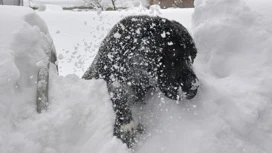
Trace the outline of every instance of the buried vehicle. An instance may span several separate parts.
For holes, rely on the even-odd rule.
[[[98,52],[92,64],[83,76],[83,79],[104,79],[107,83],[108,91],[112,101],[114,110],[116,114],[116,119],[114,127],[114,135],[121,139],[129,147],[133,146],[135,139],[135,134],[143,130],[141,124],[136,125],[133,120],[130,105],[132,103],[143,102],[146,94],[150,89],[157,89],[167,97],[174,100],[180,100],[184,98],[188,99],[192,99],[196,94],[199,86],[197,77],[193,71],[192,67],[197,51],[193,40],[186,28],[176,21],[171,21],[165,18],[146,16],[130,16],[123,19],[114,26],[102,43]]]

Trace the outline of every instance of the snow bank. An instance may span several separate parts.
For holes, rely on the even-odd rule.
[[[177,106],[176,101],[171,101],[166,98],[162,100],[156,96],[148,100],[148,104],[138,110],[134,110],[141,122],[148,127],[146,132],[136,151],[138,153],[147,153],[151,152],[162,153],[174,152],[195,153],[205,152],[214,153],[220,153],[224,152],[233,153],[267,153],[271,152],[272,132],[271,128],[272,124],[272,105],[271,101],[272,83],[272,63],[270,59],[272,55],[271,49],[272,37],[263,18],[248,8],[242,0],[198,0],[194,2],[196,7],[193,16],[193,27],[192,32],[199,52],[194,64],[194,68],[201,83],[201,87],[197,97],[190,101],[184,101]]]
[[[194,36],[199,52],[195,66],[199,76],[203,84],[203,91],[201,101],[204,111],[211,115],[206,116],[212,118],[211,123],[221,123],[221,129],[212,127],[213,133],[209,136],[211,140],[216,140],[218,144],[212,149],[216,152],[221,152],[225,151],[232,152],[271,152],[272,131],[270,128],[272,124],[271,116],[272,116],[271,106],[272,72],[272,63],[269,58],[272,54],[271,50],[272,36],[269,32],[262,17],[251,11],[242,0],[197,0],[195,3],[196,9],[193,17],[194,25]],[[213,142],[209,141],[208,144],[216,145]],[[213,148],[206,148],[207,151]]]
[[[122,18],[128,15],[143,14],[157,15],[176,20],[184,25],[192,32],[199,52],[194,67],[202,85],[197,97],[190,101],[184,101],[178,105],[174,102],[162,96],[163,100],[156,95],[149,99],[146,105],[134,108],[135,119],[139,120],[146,128],[146,132],[142,137],[136,148],[135,153],[148,153],[152,152],[161,153],[175,152],[196,153],[202,152],[217,153],[225,152],[232,153],[271,153],[272,132],[270,127],[272,126],[271,95],[272,62],[268,59],[271,55],[271,34],[264,19],[255,12],[251,11],[242,0],[195,0],[196,7],[193,17],[193,27],[191,28],[191,19],[192,9],[173,9],[161,10],[155,7],[150,10],[139,8],[124,11],[99,13],[95,12],[71,12],[65,11],[56,13],[44,12],[39,13],[49,25],[49,29],[58,49],[62,75],[74,73],[79,76],[87,69],[96,53],[100,43],[112,26]]]
[[[135,118],[145,125],[146,131],[135,149],[136,153],[167,153],[171,152],[198,153],[202,152],[217,153],[227,152],[232,153],[270,153],[272,149],[271,145],[272,139],[272,106],[271,101],[272,81],[271,42],[271,34],[263,18],[253,12],[240,0],[196,0],[193,18],[193,26],[190,30],[193,34],[199,53],[195,62],[194,68],[201,82],[201,88],[196,98],[190,101],[184,101],[179,104],[155,93],[152,98],[147,99],[148,103],[142,107],[134,107]],[[76,76],[59,77],[51,69],[50,84],[50,105],[48,111],[37,115],[35,108],[36,75],[38,69],[47,62],[46,52],[54,48],[45,24],[32,10],[14,7],[0,7],[0,22],[5,24],[0,24],[0,68],[0,152],[7,153],[19,152],[28,153],[65,153],[84,152],[107,153],[117,152],[122,153],[129,152],[124,144],[112,136],[114,115],[104,82],[100,80],[96,81],[81,80]],[[124,11],[118,12],[103,12],[99,15],[95,12],[76,13],[63,11],[64,12],[39,12],[50,25],[49,29],[54,38],[60,59],[69,59],[74,60],[80,65],[71,65],[72,69],[79,74],[77,69],[82,67],[86,60],[86,69],[92,61],[90,54],[94,56],[101,41],[111,27],[120,19],[135,12]],[[176,19],[187,27],[191,25],[185,15],[190,15],[191,10],[185,12],[180,9],[163,10],[153,9],[155,13],[172,19]],[[147,14],[146,10],[137,10]],[[64,63],[64,67],[70,67]]]
[[[255,1],[257,0],[244,0],[249,7],[260,14],[261,14],[267,17],[268,20],[271,14],[271,10],[272,4],[270,0],[261,0]]]
[[[272,33],[271,26],[272,26],[272,22],[271,15],[272,11],[271,10],[272,4],[270,0],[261,0],[257,1],[253,0],[245,0],[245,2],[254,12],[262,17],[264,21],[263,21],[264,23],[262,24],[266,25],[266,29],[271,33]]]
[[[40,17],[30,9],[18,7],[14,7],[0,6],[0,36],[0,70],[0,150],[1,153],[13,153],[17,152],[28,153],[71,153],[78,152],[82,153],[93,152],[97,153],[101,152],[106,153],[111,153],[113,149],[120,153],[128,151],[125,145],[118,139],[114,138],[112,132],[113,130],[114,114],[104,81],[86,81],[72,75],[64,78],[57,76],[54,69],[51,69],[49,92],[50,105],[47,111],[37,115],[36,108],[36,82],[38,69],[46,65],[48,61],[46,53],[53,50],[54,52],[54,46],[48,32],[46,25]]]
[[[0,75],[1,81],[1,86],[4,92],[14,92],[22,87],[32,87],[35,83],[36,74],[37,70],[47,62],[47,58],[46,53],[55,48],[52,45],[52,41],[48,34],[48,30],[45,23],[34,13],[29,9],[18,7],[2,6],[0,10],[1,18],[0,44],[1,52],[1,71]],[[33,57],[40,57],[38,58],[31,58]]]

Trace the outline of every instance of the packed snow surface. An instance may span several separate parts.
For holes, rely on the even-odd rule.
[[[114,12],[85,12],[47,11],[39,13],[48,25],[57,50],[60,67],[60,74],[67,77],[58,76],[52,68],[50,82],[50,105],[48,111],[37,114],[35,108],[36,72],[47,62],[46,53],[54,48],[45,23],[32,10],[15,7],[0,7],[0,22],[5,24],[0,24],[0,48],[1,52],[0,73],[0,152],[7,153],[21,152],[26,153],[36,152],[47,153],[88,153],[110,153],[114,152],[123,153],[132,152],[112,135],[114,119],[115,118],[105,84],[102,80],[82,80],[78,78],[87,69],[97,52],[100,43],[112,26],[122,18],[128,15],[143,14],[157,15],[177,20],[187,27],[195,40],[198,50],[198,55],[194,64],[194,69],[201,83],[201,87],[197,96],[193,100],[177,102],[168,99],[158,93],[147,98],[147,104],[139,107],[135,106],[134,110],[135,118],[144,125],[146,129],[134,151],[138,153],[201,153],[205,152],[214,153],[242,153],[270,153],[272,149],[272,88],[272,63],[270,59],[272,55],[272,35],[268,25],[267,16],[262,16],[258,11],[248,7],[246,2],[239,0],[195,0],[195,9],[175,9],[161,10],[156,7],[147,10],[143,8]],[[73,73],[77,75],[67,75]]]

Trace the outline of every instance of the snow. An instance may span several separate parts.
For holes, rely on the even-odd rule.
[[[118,40],[121,36],[121,34],[117,32],[114,34],[115,39],[116,37]]]
[[[31,6],[34,6],[39,7],[40,5],[44,5],[48,4],[57,5],[63,7],[73,7],[88,6],[88,4],[92,4],[93,0],[32,0],[31,2]],[[145,0],[116,0],[115,3],[116,7],[121,8],[128,8],[140,6],[145,6],[147,5],[147,1]],[[98,1],[103,8],[113,8],[112,1],[110,0],[98,0]],[[94,4],[96,4],[95,1]]]
[[[245,2],[252,10],[257,12],[259,14],[266,16],[268,19],[271,14],[271,9],[270,9],[272,6],[272,2],[271,4],[270,0],[258,0],[258,2],[257,2],[254,0],[245,0]]]
[[[81,77],[88,67],[89,67],[97,52],[100,44],[103,39],[114,25],[116,23],[120,20],[126,16],[131,15],[143,14],[158,15],[157,12],[153,12],[142,7],[135,8],[121,11],[102,11],[101,14],[95,11],[81,12],[64,11],[54,12],[50,11],[38,12],[38,13],[46,22],[49,26],[50,35],[51,35],[54,41],[57,52],[57,54],[61,55],[59,61],[59,71],[60,75],[65,76],[69,74],[75,74],[80,77]],[[186,27],[191,27],[191,16],[193,12],[193,9],[172,9],[170,10],[161,10],[162,14],[160,16],[166,17],[172,20],[174,19],[182,23]]]
[[[110,153],[114,152],[123,153],[131,152],[123,143],[112,135],[115,116],[111,104],[104,80],[82,80],[78,77],[87,69],[97,52],[100,43],[114,24],[127,15],[138,14],[145,14],[158,15],[176,20],[188,28],[196,43],[198,50],[198,54],[194,64],[194,70],[200,80],[200,89],[198,95],[192,100],[185,100],[180,102],[172,101],[160,94],[151,92],[147,99],[147,104],[140,107],[136,106],[132,109],[136,120],[144,125],[146,129],[134,151],[138,153],[152,152],[163,153],[175,152],[194,153],[206,152],[213,153],[242,153],[270,153],[272,149],[272,102],[272,63],[270,59],[272,55],[272,40],[269,17],[269,9],[263,10],[272,3],[260,1],[264,4],[260,10],[261,5],[256,6],[252,0],[195,0],[195,9],[187,9],[147,10],[141,7],[122,11],[98,12],[44,11],[37,14],[30,9],[18,7],[0,6],[0,26],[0,116],[0,153],[7,153],[21,152],[26,153],[68,153],[81,152]],[[49,94],[50,104],[47,111],[37,115],[35,105],[36,79],[38,69],[45,66],[48,61],[46,53],[54,48],[50,35],[52,36],[58,55],[61,76],[57,75],[54,69],[50,69],[50,89]],[[44,18],[45,22],[40,17]]]
[[[61,6],[49,4],[44,4],[46,5],[39,5],[38,10],[41,11],[62,11],[63,9]]]
[[[161,32],[161,37],[164,38],[166,38],[166,34],[164,30],[162,34]]]
[[[272,115],[270,110],[271,106],[271,96],[267,93],[271,93],[271,83],[272,66],[269,58],[271,55],[271,34],[266,27],[265,22],[262,17],[254,13],[245,5],[243,1],[228,1],[224,0],[216,1],[211,0],[201,1],[200,0],[195,2],[196,7],[193,18],[194,24],[194,36],[199,52],[195,65],[199,77],[205,89],[204,93],[205,97],[201,97],[202,108],[205,113],[214,112],[204,118],[210,118],[213,123],[221,123],[223,127],[217,130],[216,126],[208,128],[214,132],[208,137],[219,142],[220,146],[215,145],[216,143],[207,142],[206,146],[210,145],[214,146],[215,152],[222,152],[228,150],[228,152],[241,152],[245,149],[245,152],[271,152],[271,130],[266,129],[271,125],[272,121],[268,116]],[[222,137],[216,136],[223,133],[227,134]]]
[[[163,13],[160,12],[160,8],[161,9],[159,5],[151,5],[150,8],[152,14],[156,12],[156,13],[161,14]]]
[[[33,7],[38,7],[42,5],[57,5],[63,7],[75,7],[84,5],[84,1],[80,0],[31,0],[31,4],[29,4]]]
[[[54,47],[45,22],[33,11],[28,8],[5,6],[0,6],[0,22],[5,24],[0,24],[0,51],[0,70],[0,134],[0,153],[13,153],[17,152],[28,153],[51,153],[64,152],[68,153],[79,152],[83,153],[92,152],[100,152],[109,153],[113,150],[120,152],[128,152],[126,146],[112,135],[114,120],[114,114],[104,81],[88,81],[82,80],[74,75],[70,75],[64,78],[57,75],[53,65],[51,66],[49,90],[49,99],[50,103],[47,111],[39,115],[36,111],[36,103],[37,73],[39,69],[46,66],[48,62],[47,54],[50,50],[54,51]]]

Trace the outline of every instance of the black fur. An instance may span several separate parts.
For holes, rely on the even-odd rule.
[[[129,146],[134,142],[133,133],[122,131],[121,126],[129,123],[133,120],[130,107],[130,103],[143,101],[145,95],[150,88],[159,88],[162,93],[171,99],[177,100],[184,98],[191,99],[196,95],[198,87],[198,80],[191,67],[197,53],[196,47],[192,38],[186,29],[178,22],[159,17],[141,16],[131,16],[122,20],[114,26],[102,43],[98,53],[92,65],[83,76],[84,79],[101,78],[106,81],[116,115],[116,121],[114,130],[114,134]]]

